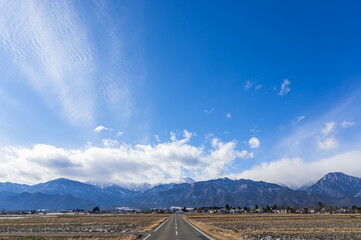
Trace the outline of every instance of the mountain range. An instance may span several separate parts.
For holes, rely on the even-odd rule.
[[[167,208],[174,206],[200,207],[205,206],[224,206],[228,204],[232,206],[278,205],[291,206],[315,206],[320,201],[325,204],[342,206],[361,205],[361,179],[338,172],[328,174],[306,189],[294,190],[277,184],[243,179],[235,180],[225,178],[196,182],[188,177],[174,183],[162,184],[156,186],[146,185],[139,187],[135,185],[128,185],[130,189],[114,184],[84,183],[63,178],[57,179],[51,181],[30,186],[30,185],[11,183],[0,183],[0,209],[11,210],[51,209],[55,210],[80,208],[89,209],[97,205],[103,208],[127,207],[138,208]]]

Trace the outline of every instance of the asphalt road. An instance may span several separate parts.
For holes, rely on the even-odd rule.
[[[170,217],[161,225],[148,235],[143,238],[143,240],[199,240],[212,240],[214,239],[208,236],[192,225],[180,216],[175,214]]]

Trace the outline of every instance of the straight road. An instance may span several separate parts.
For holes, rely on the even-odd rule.
[[[175,214],[170,217],[161,225],[148,235],[143,238],[143,240],[215,240],[208,236],[195,227],[178,214]]]

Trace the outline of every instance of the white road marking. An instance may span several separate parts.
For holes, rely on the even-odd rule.
[[[178,235],[178,231],[176,231],[176,235]]]
[[[215,239],[207,235],[197,228],[192,224],[181,216],[181,218],[189,224],[195,229],[206,237],[211,240],[215,240]]]
[[[148,236],[143,239],[144,240],[145,240],[151,236],[151,234],[148,235]]]
[[[174,216],[170,217],[159,226],[152,232],[155,232],[156,231],[161,227],[169,220]],[[144,240],[145,240],[151,236],[151,234],[148,235],[148,236],[143,239]]]
[[[154,231],[156,231],[161,227],[169,220],[173,217],[169,217],[166,221],[164,221],[161,225],[157,227]]]

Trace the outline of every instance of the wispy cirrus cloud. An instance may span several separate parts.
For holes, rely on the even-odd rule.
[[[335,122],[327,122],[325,125],[325,127],[321,128],[321,133],[319,137],[318,138],[318,146],[320,149],[327,150],[333,149],[337,147],[338,146],[338,142],[335,138],[334,136],[330,136],[330,134],[334,131],[336,126]]]
[[[297,121],[300,121],[304,119],[306,117],[304,115],[302,116],[297,117]]]
[[[343,121],[341,124],[342,127],[345,128],[353,126],[355,123],[351,121]]]
[[[297,116],[295,121],[294,119],[292,122],[292,124],[295,124],[303,120],[303,118],[304,120],[306,116],[302,115],[303,116]]]
[[[102,28],[94,28],[85,21],[76,2],[68,1],[46,1],[30,0],[28,1],[0,1],[0,46],[6,54],[9,61],[13,63],[16,72],[21,75],[20,79],[25,82],[40,95],[42,100],[58,114],[68,122],[74,125],[94,124],[96,120],[96,114],[99,102],[104,102],[110,106],[115,104],[124,117],[129,117],[131,103],[129,86],[122,80],[122,76],[116,69],[104,68],[97,68],[100,54],[107,62],[101,64],[114,65],[115,58],[108,57],[116,52],[118,57],[122,58],[119,36],[109,36],[119,31],[105,22]],[[94,35],[103,36],[108,36],[109,42],[104,46],[108,51],[99,52],[99,45],[93,37]],[[98,15],[105,14],[101,8],[96,8]],[[97,34],[93,31],[103,31]],[[122,63],[127,62],[123,59]]]
[[[325,125],[325,127],[321,129],[321,134],[323,137],[327,137],[332,131],[334,131],[336,125],[335,122],[327,122]]]
[[[264,85],[257,82],[259,82],[258,80],[250,81],[252,80],[247,80],[243,85],[245,91],[247,91],[252,89],[257,90],[262,89],[260,88],[264,87]]]
[[[263,84],[258,84],[255,88],[255,90],[258,90],[262,88],[263,86]]]
[[[348,93],[345,97],[335,101],[329,105],[328,109],[323,108],[319,109],[315,108],[316,115],[307,115],[307,121],[302,120],[302,124],[296,124],[286,131],[282,130],[284,134],[278,138],[274,136],[276,142],[270,150],[271,155],[278,156],[278,159],[283,158],[298,158],[302,157],[306,162],[316,161],[322,158],[326,158],[331,155],[347,151],[361,151],[360,144],[361,140],[360,135],[361,128],[356,124],[352,126],[352,131],[344,127],[342,123],[350,119],[357,123],[360,119],[361,107],[359,98],[361,89],[357,88],[352,92]]]
[[[93,59],[94,48],[88,40],[87,32],[81,21],[77,16],[70,2],[58,2],[27,1],[23,2],[15,1],[2,1],[0,5],[0,45],[5,51],[11,60],[18,68],[24,76],[24,80],[40,93],[47,102],[54,107],[59,108],[63,116],[71,123],[88,122],[93,119],[94,103],[92,72],[95,67]]]
[[[320,140],[319,138],[318,142],[318,146],[319,148],[324,150],[328,150],[336,148],[339,144],[337,140],[333,137],[327,137],[329,138],[322,139]]]
[[[206,109],[204,110],[204,114],[209,115],[213,113],[214,109],[212,108],[208,109]]]

